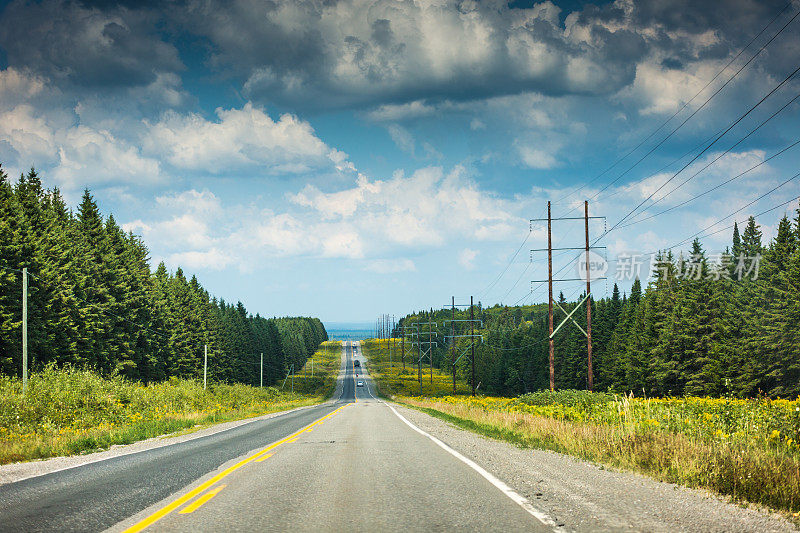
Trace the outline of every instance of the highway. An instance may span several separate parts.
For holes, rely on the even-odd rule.
[[[470,461],[414,427],[387,404],[375,398],[373,382],[352,364],[354,357],[362,360],[358,345],[346,343],[334,401],[267,420],[255,421],[220,433],[169,446],[123,456],[0,486],[0,531],[240,531],[289,530],[314,531],[372,530],[393,531],[468,530],[497,531],[552,531],[555,525],[536,513],[524,499]],[[356,379],[364,381],[364,386],[356,387]]]

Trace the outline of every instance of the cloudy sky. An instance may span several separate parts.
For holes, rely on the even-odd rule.
[[[154,261],[194,273],[212,293],[266,315],[306,314],[332,321],[371,321],[379,312],[401,314],[475,296],[485,304],[546,301],[546,288],[529,282],[546,276],[545,256],[528,252],[547,245],[540,224],[529,231],[529,219],[545,216],[547,200],[553,200],[553,216],[580,216],[584,199],[590,199],[591,214],[608,217],[590,229],[606,248],[609,258],[673,246],[737,211],[706,231],[705,247],[714,254],[729,244],[730,231],[715,231],[798,197],[800,179],[783,183],[800,171],[798,80],[788,78],[800,65],[800,2],[764,1],[621,0],[595,3],[420,0],[215,1],[56,1],[3,3],[0,13],[0,162],[12,177],[33,166],[74,205],[88,186],[104,210],[147,241]],[[554,245],[565,247],[582,245],[582,223],[554,223]],[[780,217],[796,208],[795,201],[758,218],[768,236]],[[556,270],[573,259],[567,252],[554,258]],[[568,297],[580,290],[578,283],[559,285]],[[608,286],[597,281],[595,293],[604,296]],[[559,275],[575,278],[572,266]]]

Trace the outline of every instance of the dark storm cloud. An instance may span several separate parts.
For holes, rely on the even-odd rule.
[[[690,69],[694,63],[729,57],[785,5],[782,0],[733,0],[714,2],[644,0],[583,7],[570,14],[547,2],[518,9],[501,0],[477,2],[446,1],[429,5],[413,1],[377,0],[366,5],[349,0],[325,1],[186,0],[165,3],[99,0],[63,4],[53,0],[40,4],[16,2],[3,12],[0,46],[6,51],[9,64],[77,85],[102,87],[147,85],[163,73],[181,72],[182,63],[174,46],[160,37],[159,28],[167,27],[180,38],[200,40],[204,49],[182,52],[199,54],[211,71],[241,84],[244,96],[264,104],[281,103],[296,108],[363,107],[425,99],[469,100],[528,92],[550,95],[612,95],[633,84],[639,65],[645,61],[664,69]],[[780,72],[799,52],[797,34],[775,42],[764,60],[764,70]]]
[[[241,77],[248,97],[267,102],[281,101],[294,106],[360,106],[391,102],[399,103],[421,98],[472,99],[531,91],[554,96],[574,94],[610,95],[633,83],[638,63],[650,59],[666,68],[728,57],[785,5],[780,1],[733,0],[724,4],[680,1],[645,0],[631,4],[622,2],[598,7],[588,5],[571,15],[546,2],[527,9],[509,8],[505,2],[447,2],[439,6],[425,6],[418,3],[377,0],[366,7],[345,0],[330,3],[287,1],[266,3],[204,0],[191,3],[182,17],[184,27],[207,38],[212,48],[211,65]]]
[[[6,53],[9,66],[25,69],[79,86],[90,87],[126,87],[146,85],[154,81],[160,73],[180,71],[183,67],[176,50],[172,45],[162,41],[155,33],[157,17],[149,11],[133,10],[122,7],[87,7],[81,4],[47,1],[42,3],[14,2],[5,9],[0,20],[0,45]]]

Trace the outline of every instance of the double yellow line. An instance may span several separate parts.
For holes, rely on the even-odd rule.
[[[252,461],[256,461],[273,449],[286,442],[295,440],[299,435],[332,416],[351,404],[348,403],[300,430],[270,445],[256,453],[242,460],[216,475],[202,484],[127,529],[122,533],[135,533],[143,530],[169,514],[208,489],[235,471]],[[224,487],[223,485],[202,502],[197,507],[212,497]]]

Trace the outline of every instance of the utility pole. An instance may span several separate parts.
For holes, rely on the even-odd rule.
[[[207,382],[207,345],[204,344],[204,367],[203,376],[204,390],[206,390]]]
[[[586,305],[587,327],[587,351],[588,373],[588,391],[593,392],[593,376],[592,355],[591,302],[591,282],[589,256],[590,245],[589,240],[589,226],[588,199],[585,203],[585,241],[586,263],[586,285],[587,301]]]
[[[404,343],[405,339],[405,326],[403,326],[403,330],[401,334],[401,358],[402,362],[403,372],[405,371],[405,363],[404,359],[405,353]]]
[[[531,219],[530,223],[547,220],[547,248],[533,249],[530,253],[548,251],[548,280],[537,280],[531,281],[531,290],[533,290],[533,284],[548,282],[548,310],[550,390],[554,390],[555,386],[554,355],[554,336],[567,320],[571,320],[587,338],[588,388],[590,392],[593,387],[591,325],[591,266],[589,262],[589,251],[593,248],[606,248],[604,247],[591,247],[589,241],[589,219],[606,219],[602,216],[588,217],[588,201],[585,201],[585,210],[584,217],[569,217],[551,218],[551,203],[548,201],[547,219]],[[552,260],[552,253],[556,250],[579,250],[585,253],[585,268],[587,295],[572,312],[568,312],[558,303],[553,300],[553,282],[565,282],[584,281],[583,277],[562,279],[553,279]],[[585,246],[577,247],[552,248],[552,224],[553,220],[561,221],[574,220],[583,220],[585,228]],[[586,331],[571,317],[584,301],[588,301],[587,308],[587,327]],[[554,328],[554,307],[558,307],[567,317],[559,326]],[[578,261],[577,269],[580,276],[585,275],[581,270],[582,266]],[[582,256],[579,252],[578,259]],[[605,279],[603,276],[597,279]],[[533,254],[530,260],[533,261]]]
[[[430,373],[430,380],[431,386],[433,383],[433,365],[432,358],[433,354],[432,341],[432,334],[431,327],[430,324],[428,330],[429,336],[428,347],[429,351]],[[433,322],[432,317],[433,319],[433,309],[431,309],[431,322]]]
[[[260,356],[260,387],[263,388],[263,353],[261,353]]]
[[[451,364],[452,368],[453,388],[453,394],[457,393],[456,392],[456,367],[455,362],[456,360],[455,353],[455,301],[454,296],[452,297],[451,328]]]
[[[27,267],[23,267],[22,270],[22,370],[23,396],[25,396],[27,388],[28,376],[28,357],[27,334],[27,317],[28,307],[27,303],[28,287],[28,280]]]
[[[418,344],[418,381],[421,387],[421,367],[422,351],[421,344],[422,346],[421,335],[421,331],[420,331],[417,338]]]
[[[553,328],[553,290],[552,267],[552,248],[551,225],[551,204],[548,200],[548,226],[547,230],[548,252],[548,289],[549,293],[548,308],[549,353],[549,380],[550,390],[554,392],[554,351]]]
[[[472,394],[474,397],[476,393],[475,374],[475,346],[473,341],[471,345],[472,388]],[[473,295],[470,298],[470,319],[471,335],[474,339],[474,316]]]

